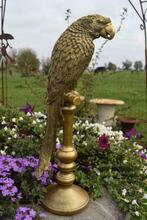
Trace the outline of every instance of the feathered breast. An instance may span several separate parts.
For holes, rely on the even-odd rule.
[[[79,32],[74,33],[73,31],[67,30],[61,36],[56,43],[53,50],[51,58],[51,62],[49,70],[49,81],[48,88],[49,94],[52,94],[49,97],[50,102],[51,102],[57,97],[60,92],[64,92],[68,90],[72,85],[73,83],[74,85],[83,72],[87,67],[88,66],[94,51],[94,45],[92,39],[87,35],[83,33],[77,33]]]

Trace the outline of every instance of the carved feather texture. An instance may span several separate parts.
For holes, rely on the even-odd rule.
[[[94,45],[93,40],[101,36],[101,31],[103,37],[111,39],[114,35],[114,30],[112,26],[111,22],[109,18],[98,15],[89,15],[79,19],[70,26],[60,37],[57,41],[54,47],[52,52],[51,61],[49,69],[48,92],[48,116],[45,137],[41,149],[39,166],[37,172],[37,176],[40,176],[43,171],[47,169],[51,156],[52,151],[55,146],[56,134],[56,128],[60,110],[61,109],[63,94],[73,89],[81,75],[88,66],[93,54],[94,50]],[[107,28],[109,25],[109,29]]]

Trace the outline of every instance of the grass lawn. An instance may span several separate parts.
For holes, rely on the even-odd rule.
[[[97,98],[102,98],[119,99],[125,101],[125,106],[118,107],[117,111],[118,109],[117,115],[125,115],[131,117],[136,117],[141,120],[140,124],[138,126],[138,130],[143,134],[146,145],[147,147],[147,105],[146,100],[145,73],[143,72],[138,72],[140,73],[134,72],[135,73],[127,72],[122,71],[124,72],[120,72],[109,74],[111,73],[105,73],[104,75],[100,74],[98,75],[100,76],[94,76],[94,80],[93,95],[94,98],[99,97]],[[144,122],[146,119],[146,123]]]
[[[103,75],[95,76],[94,79],[93,97],[106,98],[115,99],[119,99],[125,101],[125,106],[121,107],[119,114],[121,114],[134,117],[143,118],[141,119],[146,118],[146,112],[147,114],[146,107],[146,97],[145,92],[146,94],[145,87],[145,75],[142,71],[142,73],[119,72],[115,73],[106,73]]]
[[[36,77],[33,76],[29,77],[22,77],[19,75],[14,75],[12,76],[8,76],[8,106],[14,108],[20,108],[26,104],[27,102],[33,106],[34,106],[36,112],[37,111],[44,111],[46,108],[45,103],[46,91],[46,87],[45,82],[46,84],[47,77],[40,76]],[[1,87],[0,89],[0,94],[1,92]],[[0,82],[1,84],[1,80]]]
[[[122,71],[124,72],[110,73],[104,73],[103,75],[100,73],[96,75],[90,76],[90,78],[93,82],[93,87],[91,88],[92,98],[104,98],[119,99],[125,101],[125,105],[118,108],[118,115],[124,115],[132,117],[136,117],[142,120],[147,120],[147,108],[146,101],[145,78],[145,72],[136,72],[132,73]],[[17,74],[12,76],[8,76],[8,103],[10,107],[19,108],[23,106],[27,102],[34,106],[36,111],[46,111],[45,99],[46,95],[47,76],[26,77],[22,77]],[[147,123],[141,123],[139,127],[140,131],[144,133],[147,137]],[[1,87],[0,89],[0,99],[1,97]],[[1,84],[1,78],[0,80],[0,86]]]

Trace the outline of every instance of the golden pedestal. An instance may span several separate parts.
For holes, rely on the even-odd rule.
[[[62,111],[63,111],[64,118],[63,133],[63,146],[57,153],[57,157],[60,161],[59,166],[59,172],[58,172],[56,177],[57,181],[57,184],[48,187],[48,190],[42,203],[45,209],[46,209],[50,212],[60,215],[72,215],[77,213],[84,209],[87,205],[89,201],[89,197],[86,191],[84,190],[80,187],[73,184],[75,177],[73,170],[75,166],[74,160],[77,158],[77,153],[72,143],[72,133],[73,117],[73,113],[76,108],[75,104],[74,106],[74,99],[77,104],[81,103],[78,101],[77,103],[78,98],[75,98],[75,94],[72,100],[72,96],[70,93],[69,98],[70,102],[68,103],[69,105],[64,107]]]

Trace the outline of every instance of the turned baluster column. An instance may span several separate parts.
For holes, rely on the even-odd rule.
[[[76,108],[76,106],[72,105],[68,107],[64,107],[62,111],[64,116],[63,136],[63,147],[58,151],[57,156],[60,162],[59,165],[59,170],[61,170],[57,173],[57,177],[56,178],[59,185],[64,186],[68,186],[72,185],[75,179],[75,174],[74,176],[73,170],[75,166],[75,164],[74,162],[77,157],[77,153],[72,143],[72,137],[73,137],[72,133],[73,117],[73,113]]]
[[[58,172],[56,177],[57,181],[57,184],[49,186],[48,188],[48,192],[46,194],[42,203],[45,209],[55,214],[62,215],[72,215],[77,213],[84,209],[87,205],[89,201],[89,197],[86,191],[82,189],[82,188],[78,186],[73,184],[73,183],[75,179],[74,170],[75,164],[74,162],[77,157],[77,153],[74,146],[73,145],[72,141],[73,135],[72,128],[73,130],[73,115],[75,108],[76,110],[76,105],[79,105],[81,101],[81,97],[74,92],[75,93],[69,93],[65,95],[65,105],[62,110],[64,119],[63,132],[63,145],[59,151],[57,153],[57,157],[59,160],[59,172]]]

